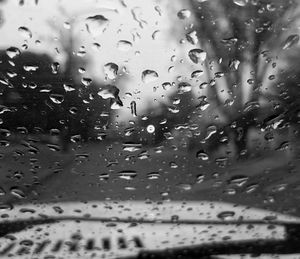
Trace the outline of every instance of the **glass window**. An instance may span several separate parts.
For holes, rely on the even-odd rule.
[[[300,104],[299,32],[300,24],[300,9],[298,0],[139,0],[0,0],[0,257],[49,258],[89,258],[95,257],[118,258],[133,256],[200,258],[196,256],[232,255],[263,253],[276,255],[300,253],[296,240],[300,213],[299,140]]]

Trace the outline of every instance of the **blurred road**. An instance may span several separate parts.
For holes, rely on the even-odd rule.
[[[260,158],[252,158],[245,161],[217,161],[211,160],[203,161],[196,158],[195,154],[163,148],[143,148],[135,150],[127,150],[119,143],[88,143],[68,153],[63,153],[45,145],[37,144],[31,146],[13,145],[1,148],[0,201],[4,203],[23,203],[61,201],[84,201],[109,199],[116,200],[143,200],[148,199],[161,200],[165,199],[178,200],[205,200],[224,201],[268,209],[300,216],[300,208],[294,206],[299,203],[300,197],[300,180],[298,175],[300,164],[298,160],[292,160],[282,151],[277,151]]]

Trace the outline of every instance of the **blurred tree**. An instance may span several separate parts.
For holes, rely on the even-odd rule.
[[[299,41],[299,36],[291,33],[291,28],[299,18],[299,14],[294,14],[298,9],[297,1],[291,0],[221,0],[201,1],[191,0],[190,3],[196,19],[193,30],[197,33],[201,48],[207,53],[207,58],[203,63],[208,82],[206,88],[207,100],[211,106],[217,109],[223,122],[220,131],[229,134],[234,134],[234,140],[239,153],[246,151],[247,135],[250,127],[261,127],[261,116],[274,113],[274,107],[266,95],[269,85],[274,84],[280,67],[280,61],[278,57],[281,51],[290,48]],[[197,64],[197,54],[189,52],[190,59]],[[192,32],[187,32],[187,41],[195,44],[190,36]]]

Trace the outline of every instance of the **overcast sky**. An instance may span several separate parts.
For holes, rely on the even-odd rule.
[[[28,51],[47,53],[55,60],[63,63],[66,58],[60,43],[72,34],[75,41],[75,51],[79,50],[80,46],[84,46],[87,54],[84,58],[88,60],[85,77],[90,77],[96,81],[103,81],[105,77],[103,69],[104,64],[111,62],[118,64],[120,76],[122,72],[122,68],[126,67],[127,74],[126,81],[115,82],[121,91],[121,97],[125,105],[120,112],[122,117],[126,114],[130,116],[129,104],[134,99],[137,103],[137,110],[140,115],[145,108],[166,93],[160,85],[164,82],[173,82],[178,75],[184,75],[184,69],[186,72],[191,65],[188,59],[180,61],[184,56],[186,46],[179,43],[180,39],[175,32],[183,31],[189,21],[179,21],[176,12],[185,7],[179,1],[141,0],[137,1],[132,0],[40,0],[36,6],[35,0],[24,0],[24,5],[20,6],[18,0],[8,0],[2,7],[5,23],[0,29],[2,37],[0,44],[1,49],[11,46],[21,47],[25,41],[28,45]],[[86,18],[95,15],[101,15],[108,19],[108,25],[103,33],[99,35],[95,35],[88,32],[86,26]],[[141,72],[147,69],[155,70],[160,77],[154,82],[146,84],[141,81]],[[133,45],[129,50],[125,51],[117,47],[120,40],[130,41]],[[32,37],[17,29],[22,26],[27,28],[31,31]],[[102,46],[96,51],[92,43],[97,43]],[[175,66],[174,70],[169,71],[170,66]],[[154,93],[153,88],[158,86],[158,90]],[[126,95],[125,92],[130,92],[132,96]],[[176,59],[170,59],[175,55]],[[106,83],[114,83],[112,80]]]

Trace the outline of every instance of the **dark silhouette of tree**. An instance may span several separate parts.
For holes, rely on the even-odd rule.
[[[9,58],[5,50],[0,53],[0,83],[0,91],[1,95],[0,102],[2,109],[1,119],[3,120],[1,127],[12,131],[25,130],[30,133],[38,133],[42,132],[49,135],[49,130],[58,129],[61,135],[63,148],[66,149],[71,137],[78,135],[76,139],[88,140],[93,138],[93,129],[97,123],[95,115],[100,113],[109,109],[108,102],[101,100],[97,93],[98,89],[94,83],[87,87],[70,79],[70,75],[55,70],[56,64],[48,55],[28,52],[24,52],[13,58]],[[72,81],[72,84],[68,83]]]
[[[207,53],[207,57],[203,64],[208,80],[208,86],[206,91],[207,99],[211,106],[216,108],[225,122],[219,131],[234,135],[234,140],[238,151],[242,152],[246,149],[247,135],[250,127],[261,127],[261,117],[275,113],[264,90],[267,76],[269,82],[276,82],[276,67],[280,61],[277,56],[283,48],[291,47],[284,45],[293,25],[300,15],[293,13],[297,6],[297,2],[292,0],[284,0],[272,1],[260,0],[238,1],[226,0],[198,1],[190,0],[191,8],[194,12],[196,20],[194,28],[198,35],[200,47]],[[227,96],[225,102],[223,97],[225,92]],[[269,103],[263,106],[262,102]]]

